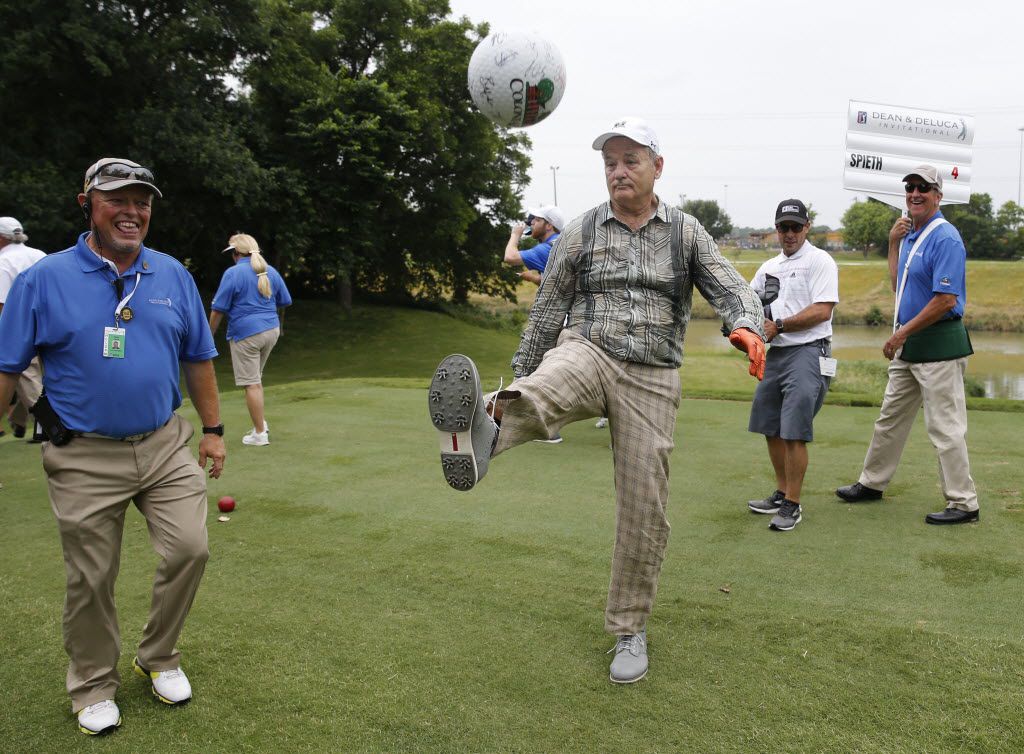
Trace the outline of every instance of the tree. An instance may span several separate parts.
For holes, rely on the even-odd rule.
[[[245,73],[254,104],[268,131],[263,159],[292,173],[294,182],[306,188],[287,209],[288,227],[299,227],[302,272],[311,288],[335,288],[343,301],[350,300],[353,288],[399,296],[437,298],[448,293],[456,300],[465,300],[470,289],[512,297],[514,288],[495,250],[503,246],[508,221],[522,213],[520,187],[527,182],[526,137],[501,132],[468,104],[463,74],[474,46],[472,35],[483,36],[485,29],[443,19],[449,8],[444,0],[316,0],[304,11],[288,0],[270,0],[263,6],[264,26],[270,29],[267,53],[256,57]]]
[[[865,203],[856,199],[842,216],[843,235],[845,243],[855,249],[861,249],[866,257],[870,249],[874,250],[882,256],[888,256],[888,238],[891,228],[899,214],[897,210],[870,197]]]
[[[718,239],[728,235],[732,230],[733,226],[729,217],[715,200],[690,199],[684,202],[681,207],[684,212],[695,217],[713,238]]]
[[[996,222],[997,242],[1000,247],[1000,256],[1004,258],[1017,259],[1024,257],[1024,208],[1012,201],[1006,201],[996,214]]]
[[[226,82],[251,37],[257,36],[255,0],[184,0],[175,4],[134,1],[25,0],[0,4],[0,27],[8,31],[0,51],[0,130],[0,162],[4,167],[4,180],[0,184],[0,203],[29,227],[34,244],[49,250],[67,247],[85,227],[75,200],[86,167],[98,157],[110,155],[131,158],[153,168],[165,198],[156,204],[149,244],[178,256],[208,281],[224,262],[216,256],[240,215],[261,204],[264,173],[245,144],[246,106],[233,96]]]
[[[944,217],[958,229],[967,250],[968,256],[976,258],[998,258],[1003,250],[997,242],[996,222],[993,213],[991,196],[986,193],[972,193],[969,203],[943,206],[942,211]]]

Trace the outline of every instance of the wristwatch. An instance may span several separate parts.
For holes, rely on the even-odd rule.
[[[224,427],[223,423],[213,426],[202,426],[202,434],[211,434],[223,437],[224,433]]]
[[[784,332],[784,326],[782,318],[775,318],[774,323],[779,333]]]

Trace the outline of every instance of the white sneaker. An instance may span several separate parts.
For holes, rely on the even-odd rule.
[[[253,446],[262,446],[269,445],[269,431],[257,432],[253,429],[243,436],[242,440],[243,444]]]
[[[607,427],[608,423],[607,417],[601,417],[595,424],[595,428],[603,428]]]
[[[133,660],[133,668],[138,675],[151,680],[153,693],[161,702],[171,705],[183,704],[192,698],[192,689],[185,673],[179,668],[162,671],[149,671],[143,668],[136,656]]]
[[[88,735],[102,735],[113,731],[123,723],[118,706],[112,699],[107,699],[86,707],[79,712],[77,717],[80,731]]]

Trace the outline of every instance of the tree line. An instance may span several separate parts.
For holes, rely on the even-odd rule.
[[[969,256],[973,258],[1004,259],[1010,260],[1024,258],[1024,208],[1012,201],[1006,202],[995,212],[992,199],[988,193],[972,193],[968,204],[945,205],[941,209],[944,217],[958,229],[964,241]],[[844,241],[850,246],[868,253],[873,251],[882,256],[888,255],[888,233],[901,212],[872,198],[865,201],[855,201],[842,217]]]
[[[465,300],[471,291],[510,296],[517,278],[500,265],[509,222],[522,214],[522,187],[528,183],[528,137],[496,128],[470,105],[465,75],[471,52],[488,27],[453,18],[445,0],[0,0],[0,26],[6,33],[0,52],[0,167],[0,212],[21,219],[33,245],[51,252],[68,247],[85,227],[75,200],[87,166],[100,156],[122,156],[152,167],[165,198],[157,202],[147,245],[177,256],[192,272],[203,290],[215,288],[226,262],[218,253],[231,233],[242,230],[256,236],[271,262],[287,275],[290,288],[308,295],[330,295],[350,304],[353,292],[408,298]]]

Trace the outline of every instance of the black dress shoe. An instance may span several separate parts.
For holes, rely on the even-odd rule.
[[[876,490],[856,482],[852,484],[837,488],[834,493],[840,498],[847,502],[860,502],[881,499],[883,495],[882,491]]]
[[[14,437],[19,439],[24,437],[26,433],[26,428],[24,425],[12,424],[13,432]]]
[[[939,525],[975,522],[979,520],[979,510],[967,511],[953,507],[948,507],[941,512],[927,514],[925,519],[926,523]]]

